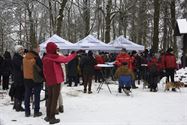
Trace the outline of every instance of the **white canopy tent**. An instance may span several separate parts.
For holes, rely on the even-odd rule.
[[[57,35],[55,33],[53,36],[48,39],[46,39],[48,40],[44,42],[39,45],[40,46],[40,50],[42,51],[46,51],[45,50],[47,43],[52,42],[53,42],[57,45],[60,50],[63,50],[61,49],[66,50],[70,50],[75,49],[74,46],[76,46],[72,43],[66,40],[65,40]]]
[[[120,49],[114,48],[114,47],[103,42],[99,40],[93,36],[92,35],[88,35],[88,36],[81,40],[76,43],[75,44],[76,47],[83,50],[96,50],[107,51],[111,51],[118,50]]]
[[[135,43],[127,39],[123,36],[122,35],[120,36],[114,40],[107,44],[111,45],[116,48],[127,48],[125,49],[132,51],[130,50],[142,51],[146,48],[145,47],[141,45]]]

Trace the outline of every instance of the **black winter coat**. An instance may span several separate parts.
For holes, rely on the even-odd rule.
[[[85,74],[94,75],[95,71],[95,68],[94,67],[97,63],[93,56],[83,56],[80,61],[80,67],[82,68],[83,74]]]
[[[67,66],[68,68],[68,76],[78,76],[78,57],[75,57],[74,59],[69,62]]]
[[[4,58],[6,59],[3,60],[2,67],[2,75],[5,76],[10,76],[10,75],[12,72],[12,63],[11,59]]]
[[[2,74],[2,68],[3,58],[0,54],[0,77]]]
[[[16,86],[24,86],[24,83],[23,78],[24,80],[23,73],[23,57],[17,53],[15,53],[13,57],[12,63],[13,67],[13,80]]]

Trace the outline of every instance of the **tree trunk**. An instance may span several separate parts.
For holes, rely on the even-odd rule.
[[[63,14],[67,1],[68,0],[63,0],[60,5],[59,13],[57,19],[57,27],[56,34],[60,36],[61,36],[62,29],[61,31],[62,27]]]
[[[186,33],[183,37],[183,55],[184,67],[186,67],[187,65],[187,61],[186,63],[187,59],[186,61],[187,57],[187,35]]]
[[[4,34],[3,25],[1,21],[0,23],[0,36],[1,40],[0,38],[1,46],[1,48],[0,53],[3,54],[4,50]]]
[[[176,23],[176,18],[175,14],[176,16],[175,5],[175,0],[172,0],[171,3],[170,7],[171,13],[171,18],[172,30],[172,34],[171,34],[173,39],[172,40],[172,44],[174,51],[177,55],[178,56],[177,52],[177,48],[176,37],[174,34],[175,27]]]
[[[110,37],[111,23],[111,12],[112,4],[112,0],[108,0],[108,2],[106,8],[106,12],[105,23],[106,21],[105,26],[106,27],[105,34],[105,42],[108,43],[110,42]]]
[[[30,36],[30,42],[31,46],[28,48],[32,47],[30,48],[35,48],[37,44],[35,33],[34,22],[32,15],[32,12],[30,8],[29,9],[29,5],[28,3],[27,8],[29,20]],[[32,7],[33,9],[33,4]]]
[[[160,0],[154,0],[154,26],[153,41],[153,47],[152,45],[153,52],[158,52],[158,48],[159,38],[159,22],[160,8]]]
[[[137,39],[136,34],[136,28],[135,24],[136,14],[136,8],[132,8],[131,18],[130,21],[131,19],[130,24],[131,25],[130,32],[130,37],[132,41],[136,41],[136,37]]]
[[[98,12],[96,14],[97,18],[96,22],[97,26],[96,24],[97,30],[97,38],[99,39],[100,38],[101,26],[102,22],[102,18],[100,16],[100,9],[101,1],[100,0],[96,0],[96,4],[97,8],[96,12]]]
[[[168,24],[168,6],[167,2],[162,3],[164,4],[164,17],[163,24],[164,22],[163,27],[163,41],[162,48],[165,52],[167,47],[168,41],[167,37],[168,35],[168,28],[167,30]]]
[[[84,31],[85,29],[84,34],[85,37],[89,35],[90,33],[90,0],[83,0],[84,4],[83,2],[84,5],[83,10],[83,17],[85,24],[85,28]]]
[[[49,25],[50,29],[49,28],[50,32],[49,30],[50,36],[54,33],[55,29],[55,26],[52,12],[52,7],[51,0],[48,0],[49,7],[49,11],[50,23],[50,27]]]

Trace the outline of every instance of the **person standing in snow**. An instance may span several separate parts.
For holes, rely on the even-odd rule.
[[[164,62],[165,66],[164,66],[166,71],[167,81],[169,82],[170,77],[171,78],[171,82],[175,83],[174,82],[174,77],[175,71],[177,68],[176,58],[174,54],[173,53],[173,49],[172,48],[168,48],[168,49],[165,55]],[[176,91],[174,87],[172,90],[172,91]]]
[[[72,60],[78,54],[74,53],[67,56],[61,56],[57,54],[57,45],[53,42],[49,42],[46,47],[46,54],[43,58],[42,63],[43,61],[43,71],[46,82],[48,88],[48,92],[47,109],[47,116],[43,119],[46,121],[50,123],[51,124],[59,123],[60,121],[60,119],[56,119],[55,116],[57,104],[58,96],[59,98],[60,89],[60,85],[63,81],[64,83],[64,76],[63,71],[61,67],[61,63],[66,63]]]
[[[67,74],[68,78],[69,82],[68,80],[69,84],[68,85],[70,88],[72,86],[72,82],[76,83],[74,85],[74,86],[78,86],[78,67],[77,69],[78,65],[78,57],[77,56],[67,64],[68,70],[68,76]],[[73,53],[74,53],[74,51],[70,52]]]
[[[8,90],[9,88],[9,78],[11,74],[12,70],[12,62],[10,52],[6,51],[5,51],[4,55],[2,56],[4,56],[4,60],[2,65],[2,69],[3,81],[2,86],[3,84],[3,90]]]
[[[38,80],[38,77],[39,76],[43,77],[42,71],[42,62],[38,54],[39,50],[39,47],[35,48],[33,50],[26,53],[24,58],[23,61],[23,70],[24,78],[25,92],[25,96],[24,100],[25,104],[25,115],[26,117],[30,117],[31,113],[30,108],[30,99],[32,95],[32,91],[34,95],[34,117],[38,117],[42,115],[43,114],[39,111],[40,109],[40,96],[42,85],[43,84],[43,78],[39,78],[40,79],[42,79],[42,80]],[[34,75],[37,75],[37,80],[35,79]],[[36,74],[36,70],[34,69],[38,69]]]
[[[14,104],[13,109],[15,109],[17,111],[24,111],[23,107],[21,105],[24,98],[24,91],[25,91],[24,87],[23,72],[23,60],[24,50],[23,46],[19,45],[16,45],[15,48],[15,53],[13,57],[12,63],[13,67],[13,77],[14,75],[13,79],[15,87],[14,100]]]
[[[91,89],[92,83],[92,76],[93,78],[95,71],[94,73],[94,68],[97,63],[94,57],[93,58],[93,53],[92,51],[88,51],[88,53],[86,57],[85,55],[82,59],[81,57],[80,64],[81,69],[82,67],[84,82],[84,88],[83,92],[86,93],[87,91],[87,86],[88,88],[88,94],[91,94],[92,93]]]
[[[63,83],[65,82],[61,83],[60,87],[60,91],[57,103],[56,112],[57,115],[59,112],[61,113],[65,112],[64,111],[63,99],[61,91],[63,86],[62,84],[65,84]],[[64,81],[66,81],[66,71],[65,64],[63,63],[61,63],[62,70],[65,72],[63,72],[64,74]],[[57,47],[57,55],[58,53],[61,57],[63,55],[64,56],[60,51],[59,47],[58,49]]]
[[[151,93],[152,92],[157,92],[157,85],[159,73],[159,65],[158,60],[153,52],[151,55],[151,58],[149,62],[148,63],[149,78],[148,81]]]

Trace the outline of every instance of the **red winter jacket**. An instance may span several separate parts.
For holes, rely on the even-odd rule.
[[[148,69],[152,68],[151,67],[151,65],[156,64],[157,70],[158,71],[160,71],[160,67],[158,61],[159,60],[155,57],[151,57],[153,58],[148,62]]]
[[[43,64],[43,71],[46,82],[48,86],[53,86],[51,85],[59,84],[64,81],[64,75],[63,71],[61,67],[61,63],[66,63],[72,60],[72,59],[78,54],[74,53],[68,56],[61,56],[56,53],[57,48],[56,44],[55,44],[51,42],[49,44],[48,42],[46,49],[47,53],[42,60]]]
[[[166,53],[165,56],[164,62],[165,66],[163,66],[167,69],[169,68],[176,69],[177,67],[176,58],[174,54],[170,53]]]
[[[96,54],[95,59],[98,65],[99,64],[104,64],[105,63],[104,59],[101,55],[97,55]],[[103,68],[95,66],[96,71],[97,70],[101,70]]]
[[[165,68],[165,54],[161,54],[159,61],[159,66],[161,70],[164,70]]]
[[[128,64],[128,68],[132,70],[132,60],[130,56],[131,55],[129,55],[126,53],[122,53],[118,54],[116,58],[115,65],[119,66],[117,67],[122,66],[120,65],[124,62],[127,62]]]

